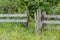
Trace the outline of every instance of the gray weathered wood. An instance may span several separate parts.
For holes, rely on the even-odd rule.
[[[41,10],[37,10],[34,15],[35,21],[35,30],[36,34],[39,34],[40,33],[40,29],[41,23],[40,25],[41,19],[40,18],[41,14]]]
[[[60,15],[46,15],[46,12],[45,11],[39,12],[40,10],[39,11],[37,10],[38,11],[34,14],[35,22],[35,30],[37,34],[38,32],[38,35],[41,30],[39,30],[43,27],[46,29],[55,29],[58,28],[56,29],[60,29],[56,26],[56,28],[53,28],[55,27],[53,26],[51,27],[47,27],[46,24],[60,24],[60,21],[56,21],[52,20],[50,21],[46,21],[46,18],[60,18]],[[41,12],[41,16],[40,14]],[[40,16],[40,17],[39,18],[39,16]],[[40,26],[40,27],[39,28],[39,26]]]
[[[60,26],[46,26],[45,29],[60,29]]]
[[[41,31],[42,25],[41,14],[42,16],[41,11],[39,8],[39,14],[38,15],[39,19],[38,17],[39,27],[39,32],[38,33],[42,32]]]
[[[14,20],[12,19],[8,20],[2,19],[4,20],[0,20],[0,22],[27,22],[27,20],[26,19],[18,20]]]
[[[42,24],[41,20],[42,22],[41,18],[41,14],[42,16],[41,11],[39,8],[39,17],[38,15],[39,19],[39,23],[40,31],[41,31]]]
[[[45,21],[46,20],[45,15],[46,17],[46,12],[44,11],[42,11],[41,21]],[[42,25],[41,29],[46,27],[46,23],[42,23]]]
[[[35,31],[37,34],[37,31],[36,26],[37,28],[36,19],[37,21],[36,15],[36,11],[34,15],[35,23]]]
[[[60,15],[46,15],[45,18],[60,18]]]
[[[23,13],[28,15],[25,16],[28,16],[24,18],[27,19],[27,22],[24,23],[25,27],[28,28],[28,22],[29,14],[29,10],[27,10]]]
[[[35,14],[36,18],[36,24],[34,25],[36,25],[35,29],[37,34],[38,34],[40,30],[39,29],[39,24],[38,20],[39,22],[38,18],[39,20],[38,15],[39,15],[38,10],[37,10]]]
[[[26,19],[17,20],[19,19],[8,19],[10,20],[6,19],[0,19],[0,22],[22,22],[26,24],[25,27],[28,27],[28,11],[25,11],[24,14],[0,14],[0,18],[3,17],[24,17]],[[9,13],[10,13],[10,12],[9,11]]]
[[[54,21],[42,21],[42,23],[54,24],[60,24],[60,21],[56,21],[52,20]]]
[[[0,17],[27,17],[27,14],[0,14]]]

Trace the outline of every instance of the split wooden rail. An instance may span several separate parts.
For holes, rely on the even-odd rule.
[[[10,20],[6,19],[0,19],[0,22],[21,22],[25,23],[25,27],[28,27],[28,13],[29,13],[27,9],[23,14],[0,14],[0,18],[7,17],[24,17],[24,19],[18,19],[20,20],[16,19],[8,19]]]

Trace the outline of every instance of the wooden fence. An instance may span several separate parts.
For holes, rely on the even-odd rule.
[[[41,29],[43,28],[47,29],[46,23],[47,24],[60,24],[60,21],[56,21],[52,20],[51,21],[47,21],[46,18],[60,18],[60,15],[47,15],[45,11],[37,10],[34,15],[36,16],[34,16],[35,20],[35,30],[37,34],[40,33]],[[55,26],[52,26],[52,29],[55,29],[53,27]],[[50,28],[49,26],[48,30]]]
[[[6,17],[24,17],[24,19],[19,20],[21,19],[17,20],[19,19],[8,19],[10,20],[4,19],[0,19],[0,22],[24,22],[26,28],[27,26],[28,28],[28,15],[29,13],[27,9],[23,14],[0,14],[0,18],[3,17],[1,18]]]

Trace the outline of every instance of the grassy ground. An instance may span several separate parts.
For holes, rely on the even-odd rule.
[[[35,34],[34,24],[32,19],[31,19],[29,24],[29,28],[27,30],[23,27],[22,26],[24,25],[20,25],[23,23],[0,23],[0,40],[60,40],[59,37],[60,39],[60,30],[50,30],[42,31],[39,35]]]
[[[38,35],[34,33],[34,27],[31,27],[26,30],[24,27],[21,27],[20,23],[0,23],[0,40],[60,40],[59,38],[60,36],[60,31],[58,30],[49,30],[43,31]],[[31,24],[33,23],[29,24],[32,26]]]

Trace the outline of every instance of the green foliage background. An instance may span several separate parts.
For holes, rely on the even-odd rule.
[[[60,40],[59,37],[60,39],[60,35],[58,34],[60,34],[60,30],[52,30],[54,31],[50,30],[49,30],[41,32],[41,34],[39,35],[37,35],[33,32],[35,32],[34,27],[34,12],[38,9],[39,9],[43,10],[47,12],[47,14],[54,14],[52,15],[56,14],[60,14],[60,0],[0,0],[0,14],[4,14],[9,13],[18,14],[22,13],[26,10],[28,9],[29,11],[29,20],[30,18],[29,23],[29,27],[27,31],[23,26],[21,22],[21,24],[19,23],[0,23],[0,40],[56,40]]]
[[[59,9],[60,11],[60,1],[58,0],[0,0],[0,13],[23,13],[24,10],[29,9],[31,17],[32,15],[33,17],[33,15],[37,8],[38,9],[44,10],[48,13],[47,14],[55,13],[53,14],[58,13],[60,12]]]

